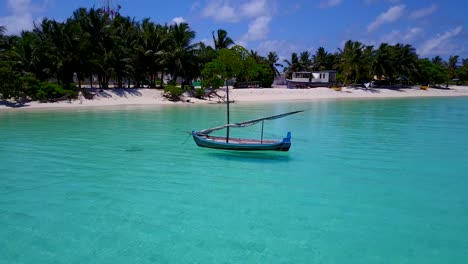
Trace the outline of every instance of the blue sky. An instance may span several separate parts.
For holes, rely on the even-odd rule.
[[[156,1],[152,0],[112,0],[122,6],[121,14],[140,20],[149,16],[154,22],[163,23],[186,22],[197,32],[197,41],[204,41],[212,46],[211,32],[221,28],[227,30],[228,34],[237,43],[265,55],[270,51],[275,51],[283,58],[289,58],[292,52],[309,51],[313,53],[322,46],[329,52],[334,52],[350,39],[363,42],[368,45],[378,45],[383,42],[392,44],[401,43],[413,45],[421,57],[431,58],[438,55],[446,59],[451,55],[458,55],[463,58],[468,58],[468,2],[460,0],[436,0],[432,1],[420,0],[256,0],[197,0],[193,1],[181,0]],[[34,21],[39,21],[44,17],[61,21],[70,16],[74,10],[80,7],[101,7],[104,0],[0,0],[0,25],[6,26],[9,34],[16,34],[24,29],[31,29]]]

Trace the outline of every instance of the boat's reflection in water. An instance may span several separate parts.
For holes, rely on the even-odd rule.
[[[223,160],[233,161],[252,162],[265,161],[269,160],[275,162],[287,162],[291,160],[291,158],[288,152],[268,151],[242,151],[220,150],[215,151],[211,150],[207,150],[204,154],[211,157],[216,158]]]

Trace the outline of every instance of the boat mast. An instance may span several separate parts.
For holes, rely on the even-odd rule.
[[[225,80],[226,84],[226,89],[227,109],[227,124],[230,124],[230,117],[229,98],[229,89],[228,85],[227,80]],[[226,139],[226,143],[230,142],[229,141],[229,126],[227,126]]]
[[[262,120],[261,135],[261,144],[263,144],[263,140],[264,128],[264,120]]]

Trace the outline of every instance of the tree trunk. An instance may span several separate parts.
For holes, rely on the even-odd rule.
[[[79,73],[77,73],[78,85],[78,89],[82,90],[81,89],[81,77]]]
[[[164,87],[163,86],[164,71],[163,69],[161,72],[161,75],[160,88]]]
[[[343,82],[343,86],[346,86],[347,79],[348,77],[348,73],[347,75],[346,73],[345,78]]]

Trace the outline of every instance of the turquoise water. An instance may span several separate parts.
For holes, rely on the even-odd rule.
[[[0,263],[451,263],[468,263],[468,98],[434,98],[355,101],[323,101],[306,103],[236,104],[232,106],[232,120],[237,121],[306,108],[304,113],[266,123],[266,137],[281,138],[289,129],[293,135],[293,145],[289,153],[243,153],[197,148],[186,131],[224,124],[224,105],[198,105],[68,111],[0,112]],[[232,131],[234,135],[259,136],[259,127]]]

